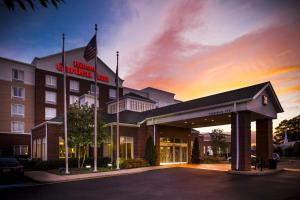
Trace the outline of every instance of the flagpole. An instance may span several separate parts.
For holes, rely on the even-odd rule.
[[[95,84],[94,101],[94,168],[93,172],[97,172],[97,52],[98,54],[97,47],[97,41],[96,43],[96,47],[95,64]],[[97,24],[95,24],[95,34],[97,38]]]
[[[116,165],[116,169],[120,169],[119,164],[119,146],[120,142],[119,133],[119,88],[118,71],[118,63],[119,57],[119,53],[117,50],[117,62],[116,77],[116,81],[117,89],[116,93],[117,103],[117,152]]]
[[[63,76],[64,78],[64,125],[65,147],[65,174],[69,174],[68,157],[68,143],[67,126],[67,109],[66,92],[66,77],[65,60],[65,36],[63,32],[62,37],[62,65],[64,72]]]

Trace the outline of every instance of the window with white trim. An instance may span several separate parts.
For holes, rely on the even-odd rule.
[[[117,92],[116,89],[112,88],[110,88],[109,91],[109,98],[114,99],[115,99],[117,94],[115,93]]]
[[[70,91],[77,92],[79,92],[79,81],[71,80],[70,81]]]
[[[46,78],[45,83],[47,87],[56,88],[57,86],[57,77],[49,75],[46,75],[45,78],[45,80]]]
[[[12,76],[13,80],[24,81],[24,71],[16,69],[12,69]]]
[[[12,89],[12,97],[21,98],[25,98],[25,88],[13,86]]]
[[[120,158],[127,159],[125,160],[129,159],[133,159],[134,157],[134,148],[133,150],[134,144],[134,138],[132,137],[125,136],[121,136],[120,139]]]
[[[70,105],[76,103],[76,102],[79,103],[79,96],[71,95],[69,97],[69,103]]]
[[[12,121],[11,124],[11,131],[14,132],[24,132],[24,122],[20,121]]]
[[[11,113],[12,117],[14,115],[23,116],[24,118],[24,114],[25,106],[23,104],[11,104]]]
[[[91,84],[90,89],[91,94],[94,94],[95,90],[95,84]],[[99,87],[97,84],[97,93],[99,96]]]
[[[28,155],[28,145],[14,145],[14,154],[15,156],[22,155]]]
[[[45,120],[49,120],[56,117],[56,108],[54,108],[46,107],[45,110]]]
[[[49,91],[45,91],[45,103],[54,104],[58,103],[57,102],[57,96],[56,92]]]

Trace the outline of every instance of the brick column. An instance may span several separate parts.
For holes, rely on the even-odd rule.
[[[268,167],[268,160],[272,158],[273,147],[272,134],[272,119],[258,119],[260,120],[256,120],[256,155],[259,162],[262,158],[265,163],[265,167]]]
[[[243,112],[238,112],[239,140],[239,161],[238,170],[242,171],[246,171],[251,170],[251,113],[247,111],[241,111]],[[237,128],[236,125],[237,114],[232,112],[231,117],[231,166],[232,170],[236,170],[237,146],[236,133]]]

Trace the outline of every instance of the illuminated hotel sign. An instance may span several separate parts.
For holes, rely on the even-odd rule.
[[[66,72],[70,74],[74,74],[80,76],[92,79],[94,77],[93,75],[95,71],[96,71],[94,66],[91,66],[80,62],[75,60],[74,62],[73,60],[73,66],[66,66]],[[97,74],[97,80],[105,82],[109,82],[108,76],[99,74]],[[56,64],[56,69],[59,71],[63,72],[63,67],[61,63],[57,63],[59,64]]]

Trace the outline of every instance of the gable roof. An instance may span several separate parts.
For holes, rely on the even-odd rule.
[[[35,63],[39,60],[41,60],[47,58],[56,56],[61,55],[62,52],[59,52],[45,56],[41,57],[36,57],[32,60],[31,64],[34,65],[35,65]],[[115,74],[115,72],[103,61],[97,56],[97,61],[102,63],[111,73]],[[83,51],[85,48],[85,46],[81,47],[68,50],[65,51],[65,53],[69,53],[77,51]],[[124,80],[119,77],[120,81],[123,82]]]
[[[267,89],[273,94],[269,96],[273,99],[274,106],[277,112],[284,112],[275,93],[272,87],[270,82],[265,82],[258,84],[254,85],[229,91],[212,95],[191,100],[163,107],[158,108],[135,114],[134,116],[127,116],[131,118],[130,121],[140,122],[145,119],[159,116],[169,114],[186,111],[198,108],[214,107],[220,105],[232,103],[237,102],[243,102],[250,101],[256,98],[258,94]],[[124,113],[124,117],[128,114]]]

